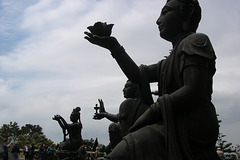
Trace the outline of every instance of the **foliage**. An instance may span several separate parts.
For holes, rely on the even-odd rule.
[[[225,158],[225,159],[236,160],[237,154],[236,147],[234,147],[233,148],[232,143],[228,143],[227,141],[223,139],[223,137],[227,136],[221,133],[219,133],[218,139],[216,144],[217,148],[220,148],[223,153],[223,154]]]
[[[218,149],[219,147],[221,151],[222,151],[225,158],[226,159],[232,160],[236,160],[238,153],[238,145],[234,148],[232,145],[232,143],[230,143],[223,139],[225,138],[223,137],[227,136],[221,133],[219,133],[217,143],[216,141],[216,146]],[[219,121],[219,126],[220,128],[220,123],[223,121],[219,120],[218,123]],[[217,116],[219,116],[218,114]]]
[[[17,123],[18,122],[10,122],[10,124],[3,124],[1,128],[0,129],[0,135],[5,138],[9,138],[8,137],[12,138],[14,142],[15,142],[20,146],[18,147],[22,148],[27,144],[32,144],[36,147],[37,147],[44,143],[44,144],[48,145],[53,144],[53,140],[52,142],[49,138],[48,140],[44,134],[43,135],[42,128],[38,125],[26,124],[26,125],[21,127],[21,130],[20,128]]]
[[[38,147],[42,144],[46,144],[47,146],[53,144],[53,142],[49,139],[47,139],[45,135],[36,133],[35,133],[31,135],[21,134],[18,138],[17,142],[20,148],[22,148],[27,144],[33,144],[34,147]]]
[[[94,141],[91,137],[91,139],[87,140],[89,139],[85,139],[83,143],[86,145],[87,149],[87,151],[92,151],[92,149],[94,145]]]
[[[99,146],[98,139],[96,138],[94,143],[92,151],[96,151],[96,148]]]
[[[17,122],[11,122],[8,124],[3,124],[3,125],[0,129],[0,135],[5,138],[11,137],[10,138],[14,141],[16,141],[17,138],[20,134],[20,129]]]
[[[42,135],[43,134],[42,129],[39,125],[26,124],[26,125],[21,127],[21,134],[32,135],[36,133],[39,133],[37,134]]]

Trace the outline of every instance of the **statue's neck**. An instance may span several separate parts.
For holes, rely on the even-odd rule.
[[[187,33],[182,33],[176,36],[176,37],[172,42],[173,50],[184,38],[193,33],[194,32],[185,32]]]

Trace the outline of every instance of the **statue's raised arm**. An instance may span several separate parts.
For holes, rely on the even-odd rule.
[[[68,135],[68,134],[67,130],[68,132],[68,125],[64,118],[62,116],[58,115],[54,115],[54,117],[52,119],[57,121],[62,129],[63,134],[63,138],[65,142],[67,138],[66,136]]]

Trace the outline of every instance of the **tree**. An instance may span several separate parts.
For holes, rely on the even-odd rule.
[[[5,138],[11,137],[10,138],[14,141],[16,141],[17,138],[20,134],[20,129],[17,122],[11,122],[8,124],[3,124],[3,125],[0,129],[0,135]]]
[[[96,149],[99,145],[97,137],[94,142],[93,148],[92,151],[96,151]]]
[[[84,142],[85,143],[87,147],[87,151],[92,151],[93,149],[94,143],[94,139],[92,138],[88,139],[85,139]]]
[[[220,149],[223,153],[224,157],[229,159],[232,160],[236,160],[237,153],[236,151],[236,147],[235,149],[232,145],[232,143],[228,143],[227,141],[223,139],[223,137],[227,136],[221,133],[219,133],[218,139],[216,145],[217,148],[221,148]]]
[[[234,148],[232,145],[232,143],[230,143],[223,139],[225,138],[223,137],[227,136],[222,133],[219,133],[217,142],[216,143],[216,147],[220,149],[223,153],[223,156],[228,159],[231,160],[236,160],[237,154],[237,147]],[[219,120],[218,123],[219,123],[219,127],[220,127],[220,123],[223,121]],[[217,116],[219,116],[218,113]]]
[[[19,135],[17,142],[20,148],[22,148],[27,144],[32,144],[36,147],[38,147],[42,144],[50,145],[55,143],[52,142],[54,141],[49,140],[51,139],[46,138],[46,136],[42,134],[35,133],[31,135],[30,134],[26,135],[28,134],[23,134]]]
[[[38,125],[26,124],[26,125],[21,127],[21,133],[18,138],[17,143],[18,143],[20,147],[24,147],[27,144],[32,144],[36,147],[41,146],[39,145],[44,144],[48,145],[53,144],[53,140],[52,142],[51,140],[46,138],[42,131],[42,127],[41,127]]]
[[[49,138],[48,140],[44,134],[43,135],[42,128],[38,125],[26,124],[26,125],[21,127],[21,130],[20,128],[17,123],[18,122],[10,122],[10,124],[3,124],[1,128],[0,129],[0,135],[5,138],[9,138],[7,137],[13,138],[14,142],[18,143],[19,147],[22,148],[28,143],[29,144],[33,144],[34,146],[38,146],[44,143],[45,144],[47,145],[54,144]]]
[[[21,127],[21,134],[32,135],[36,133],[40,134],[38,135],[43,135],[42,128],[38,125],[26,124],[26,125]]]

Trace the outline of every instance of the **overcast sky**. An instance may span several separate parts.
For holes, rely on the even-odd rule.
[[[0,126],[14,120],[21,126],[28,124],[39,124],[43,129],[45,135],[56,143],[61,142],[63,138],[61,129],[57,122],[51,119],[55,114],[59,114],[70,123],[69,117],[74,107],[81,106],[81,120],[83,124],[82,137],[86,139],[97,137],[100,143],[108,144],[108,126],[111,122],[105,119],[98,121],[93,120],[94,107],[100,97],[105,102],[106,110],[111,113],[118,113],[119,104],[123,101],[122,89],[127,79],[107,50],[91,44],[84,39],[84,32],[89,25],[93,25],[96,21],[101,21],[114,24],[112,35],[116,37],[137,64],[152,64],[157,62],[167,55],[171,47],[170,43],[160,38],[158,29],[155,23],[166,0],[162,0],[75,0],[0,0]],[[220,131],[227,135],[225,139],[234,144],[240,144],[240,84],[240,55],[239,51],[240,43],[240,0],[199,0],[202,8],[202,18],[198,31],[207,34],[211,40],[217,56],[217,70],[214,80],[214,86],[213,101],[222,121]],[[155,83],[152,88],[157,88]]]

